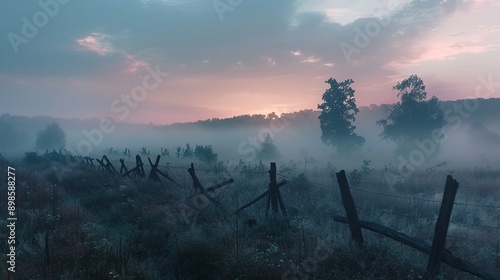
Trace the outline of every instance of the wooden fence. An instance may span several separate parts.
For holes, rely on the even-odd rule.
[[[423,241],[378,224],[366,221],[359,220],[354,201],[351,195],[349,186],[344,169],[336,174],[339,185],[343,203],[347,217],[335,216],[333,220],[349,225],[352,239],[358,246],[362,247],[363,243],[361,228],[375,232],[416,249],[429,255],[427,270],[428,275],[431,279],[435,277],[439,271],[440,264],[443,262],[453,267],[484,279],[500,279],[500,277],[494,273],[481,268],[468,262],[464,261],[445,250],[445,246],[448,228],[456,194],[459,186],[458,182],[448,175],[438,218],[435,227],[432,245],[430,246]]]
[[[336,175],[342,201],[346,213],[346,217],[336,215],[332,218],[339,223],[348,224],[352,239],[358,248],[363,249],[364,241],[362,233],[363,229],[378,233],[429,255],[427,270],[428,276],[433,279],[438,273],[442,262],[453,267],[484,279],[500,279],[499,275],[456,257],[450,252],[445,249],[448,229],[452,212],[456,194],[458,190],[459,183],[449,175],[447,177],[440,209],[435,226],[433,239],[431,246],[423,241],[382,225],[359,219],[356,206],[354,201],[345,171],[341,170]],[[270,208],[274,217],[281,212],[286,219],[287,215],[286,207],[279,189],[287,183],[285,179],[278,183],[276,163],[271,161],[269,172],[269,184],[267,190],[232,213],[237,214],[267,196],[266,219],[268,216]],[[118,172],[105,154],[101,159],[95,159],[79,156],[74,158],[89,168],[100,170],[105,173],[118,175],[130,178],[146,178],[144,166],[140,155],[136,156],[135,166],[131,169],[127,168],[124,159],[120,159],[120,171]],[[212,204],[225,210],[224,206],[208,193],[234,182],[234,180],[230,179],[205,189],[198,178],[193,163],[190,167],[187,170],[192,178],[195,195],[201,195],[207,198]],[[160,175],[177,186],[182,187],[165,172],[161,171],[159,167],[161,156],[157,155],[154,164],[148,156],[150,168],[148,179],[157,182],[161,182]],[[94,165],[94,160],[98,162],[98,166]],[[324,185],[330,187],[334,186]]]

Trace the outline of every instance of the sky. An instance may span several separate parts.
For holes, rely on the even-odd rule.
[[[397,102],[397,97],[391,86],[414,73],[423,79],[429,96],[433,95],[445,101],[476,97],[500,97],[500,89],[479,94],[475,89],[486,80],[500,82],[500,23],[497,18],[500,13],[500,1],[482,0],[407,0],[403,1],[333,0],[89,0],[41,0],[37,1],[1,1],[0,9],[0,113],[31,116],[46,115],[63,118],[111,118],[117,122],[166,124],[246,114],[282,113],[317,108],[330,76],[338,80],[352,79],[358,106]]]

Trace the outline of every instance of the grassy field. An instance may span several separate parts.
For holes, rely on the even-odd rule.
[[[385,237],[363,230],[366,245],[363,251],[351,244],[348,226],[333,221],[333,215],[345,215],[335,177],[336,167],[311,165],[306,171],[293,162],[278,163],[278,181],[285,179],[289,182],[280,190],[289,214],[287,219],[281,216],[265,218],[266,197],[237,215],[232,214],[237,208],[251,201],[266,190],[269,182],[268,163],[208,166],[195,162],[197,176],[205,188],[233,177],[235,182],[211,194],[223,207],[217,207],[207,200],[194,195],[193,183],[188,171],[190,160],[174,160],[171,165],[160,167],[181,186],[175,185],[162,178],[162,184],[140,179],[129,179],[76,165],[54,162],[42,157],[30,161],[10,162],[2,158],[0,165],[3,171],[9,166],[15,167],[17,180],[16,196],[18,221],[16,279],[110,279],[111,274],[121,273],[141,279],[424,279],[428,256]],[[449,173],[460,183],[447,240],[447,249],[455,255],[482,267],[499,273],[500,193],[500,171],[492,168],[478,168],[467,170],[440,170],[416,172],[404,180],[390,186],[385,179],[388,170],[361,169],[346,170],[360,218],[381,224],[431,243],[446,177]],[[444,279],[478,279],[443,264],[439,278]],[[2,253],[7,251],[6,241],[1,243]],[[6,265],[2,262],[2,274],[6,275]],[[1,209],[6,211],[6,203],[2,203]],[[0,197],[6,201],[5,190]]]

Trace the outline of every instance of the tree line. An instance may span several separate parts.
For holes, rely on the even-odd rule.
[[[375,122],[383,128],[380,138],[393,142],[398,146],[396,152],[406,153],[415,148],[415,141],[431,138],[434,140],[446,123],[445,116],[439,105],[439,99],[434,96],[428,99],[425,85],[422,79],[416,75],[412,75],[392,87],[397,93],[399,101],[390,107],[390,112],[388,116]],[[354,95],[356,91],[351,87],[354,82],[351,78],[340,82],[333,78],[329,78],[326,82],[329,86],[322,96],[323,102],[316,107],[320,110],[319,119],[321,131],[321,139],[324,144],[336,147],[338,155],[351,156],[362,148],[365,142],[365,138],[357,133],[354,123],[359,112]],[[36,149],[48,149],[56,147],[64,147],[66,143],[66,136],[57,123],[52,123],[39,133],[36,142]],[[274,112],[267,115],[246,115],[225,119],[213,119],[192,123],[211,127],[218,127],[227,125],[267,123],[270,119],[279,118]],[[195,157],[205,162],[217,162],[217,156],[210,145],[206,146],[197,145],[194,149],[187,143],[185,148],[178,146],[175,151],[176,157]],[[271,137],[267,136],[259,152],[259,158],[275,157],[280,155]],[[280,118],[290,118],[306,121],[312,114],[313,110],[304,110],[299,112],[282,114]]]
[[[393,86],[393,90],[397,91],[397,96],[401,99],[390,108],[390,115],[386,118],[380,119],[376,123],[384,128],[380,135],[382,139],[394,142],[397,146],[397,153],[407,153],[415,148],[415,142],[427,139],[435,139],[443,136],[441,130],[446,123],[445,115],[439,106],[439,99],[434,96],[428,99],[425,85],[422,79],[416,75],[412,75]],[[322,96],[323,103],[317,105],[321,112],[319,118],[322,133],[321,138],[324,144],[336,147],[338,154],[345,156],[349,156],[361,149],[365,142],[365,138],[357,134],[354,123],[359,112],[354,95],[355,91],[351,86],[354,82],[351,78],[340,82],[330,77],[326,82],[329,86]]]

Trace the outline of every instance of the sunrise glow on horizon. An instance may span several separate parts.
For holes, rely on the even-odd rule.
[[[397,97],[391,86],[412,74],[416,74],[424,80],[429,96],[434,95],[442,100],[453,100],[478,97],[500,97],[500,90],[479,96],[475,90],[484,80],[499,84],[500,32],[497,16],[500,12],[500,1],[354,1],[226,1],[176,0],[78,1],[43,0],[39,2],[5,2],[0,5],[2,11],[10,11],[0,19],[0,28],[3,38],[0,44],[0,113],[31,116],[44,115],[65,118],[98,118],[109,117],[122,122],[165,124],[249,114],[283,113],[316,108],[327,85],[325,81],[331,77],[338,80],[353,79],[358,106],[397,102]],[[140,97],[130,99],[132,93]]]

